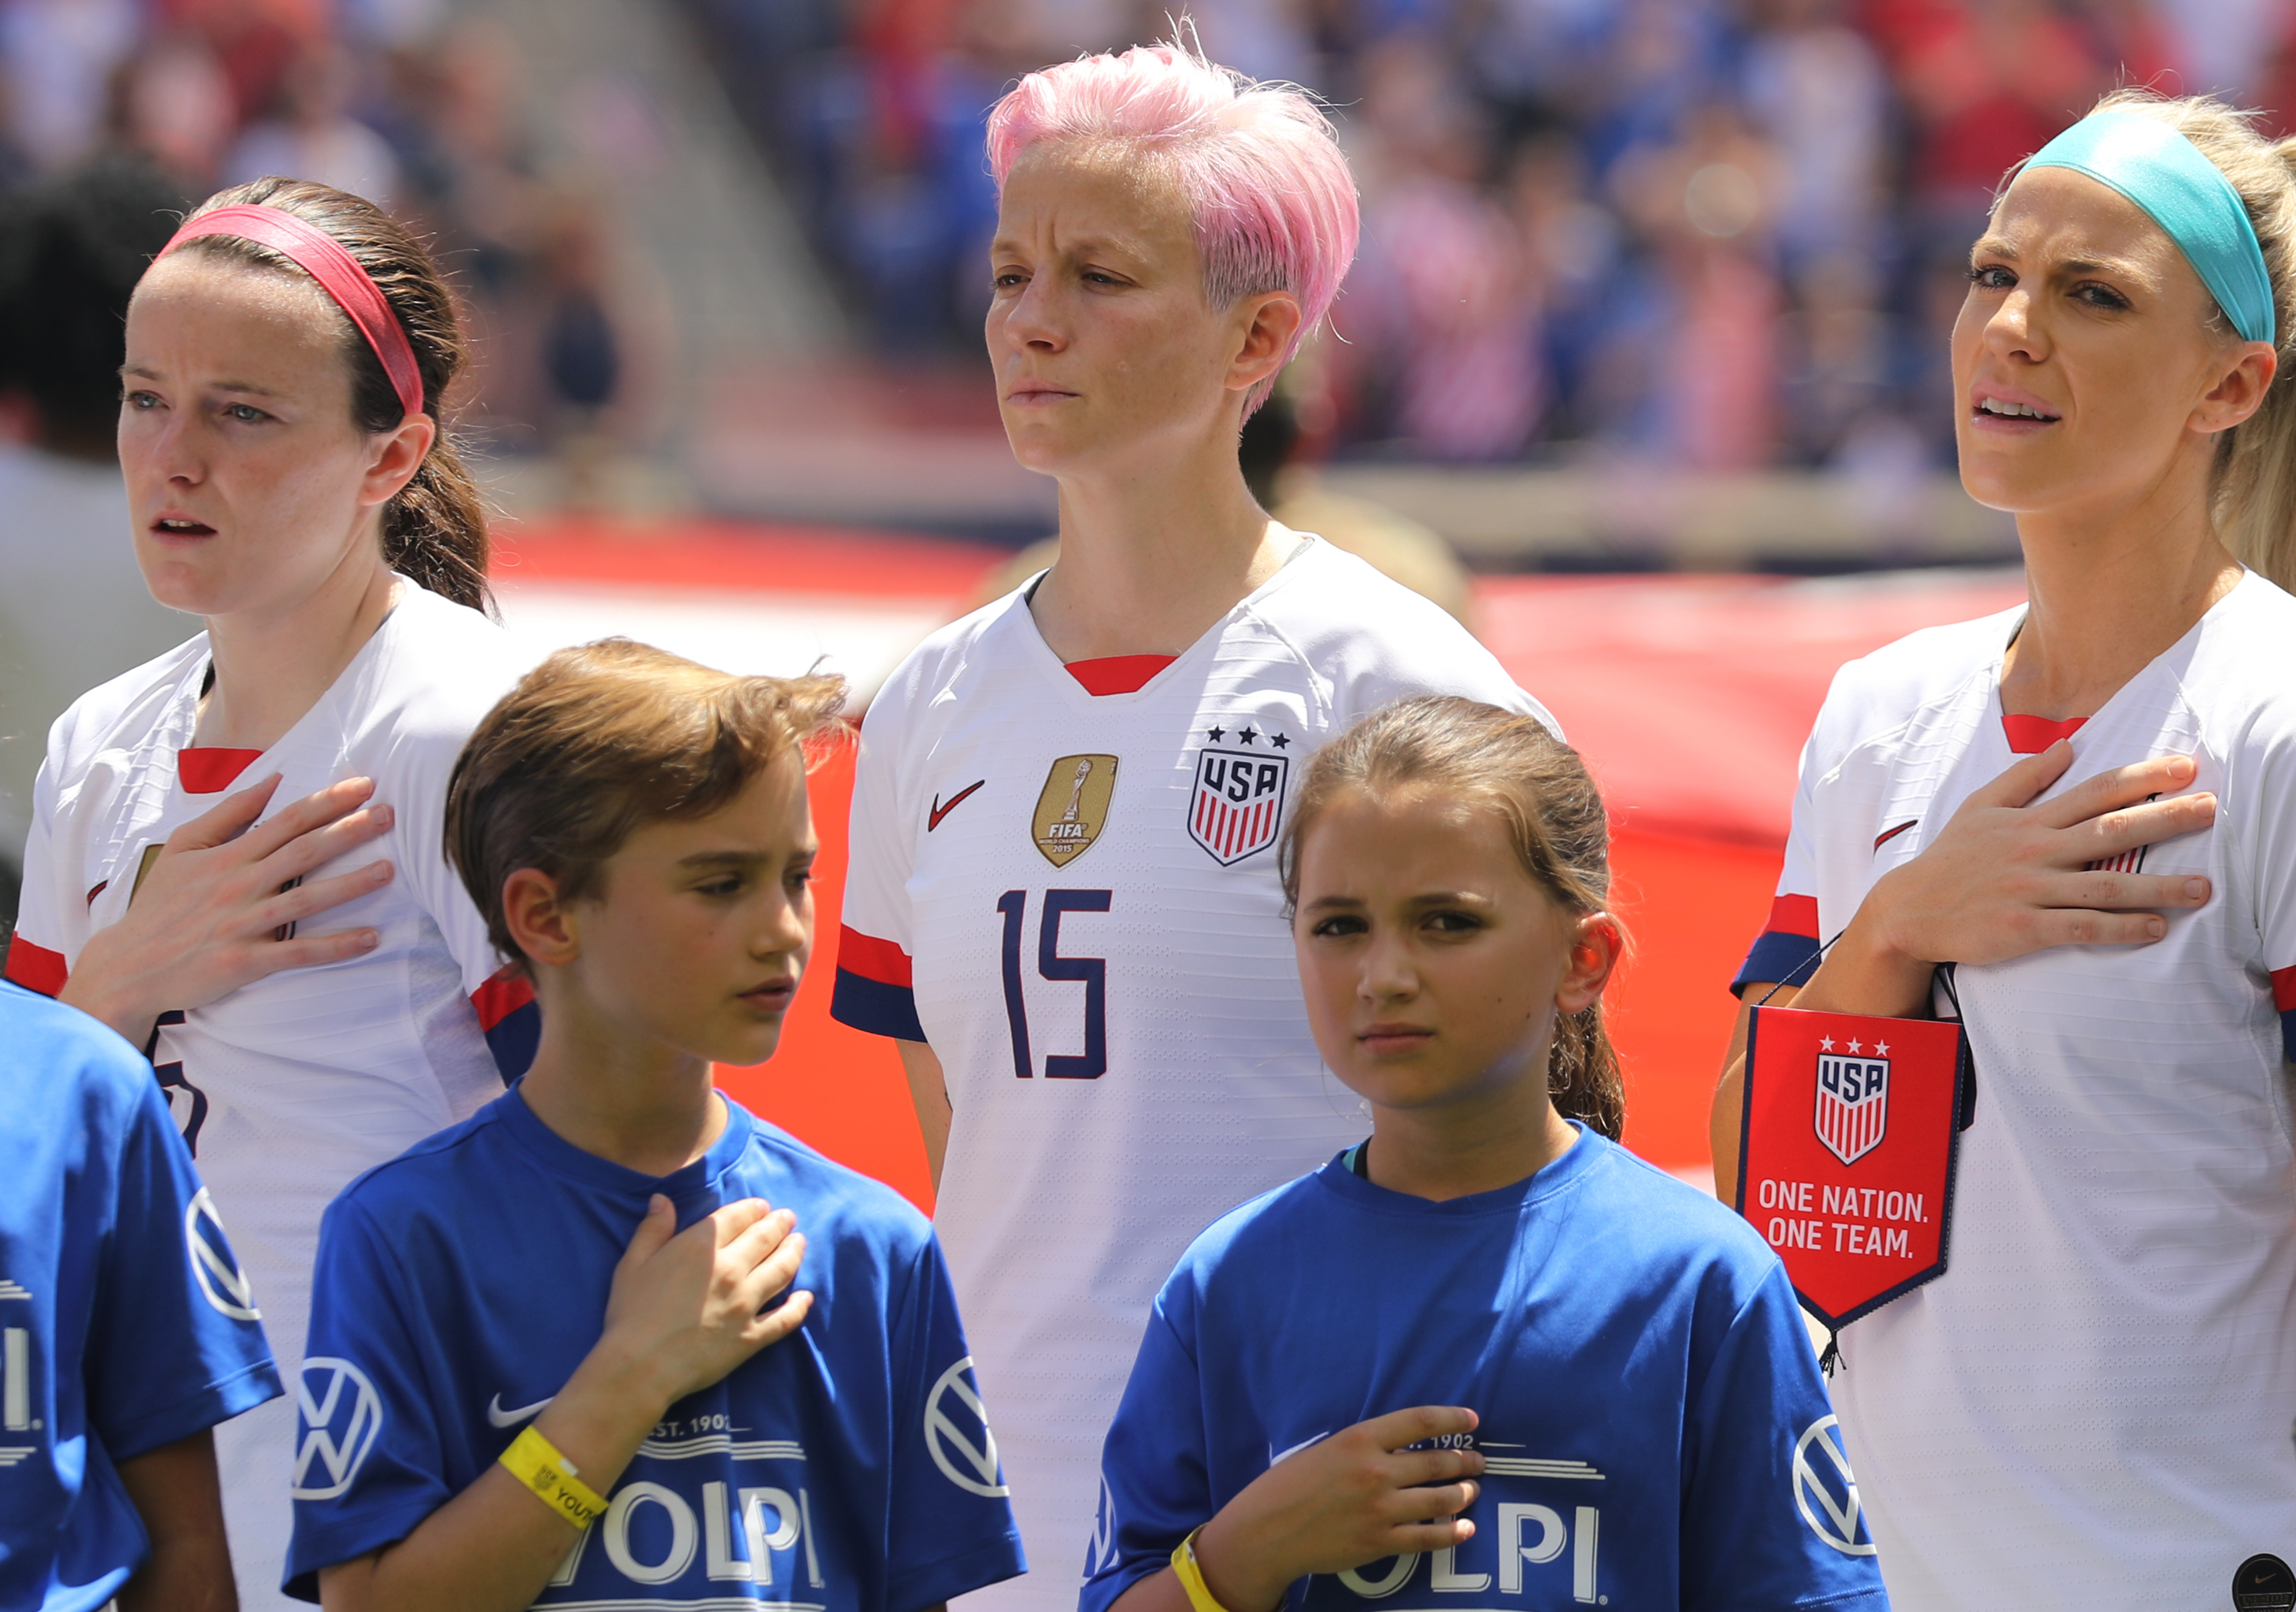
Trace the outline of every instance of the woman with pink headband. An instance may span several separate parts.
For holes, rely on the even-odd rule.
[[[529,995],[500,981],[482,921],[442,859],[444,783],[465,736],[522,669],[505,635],[485,617],[488,540],[480,499],[442,430],[439,401],[465,361],[449,292],[421,245],[371,203],[322,185],[271,179],[222,192],[197,210],[141,280],[127,317],[119,438],[138,561],[154,597],[205,622],[184,646],[85,695],[55,724],[40,775],[8,978],[85,1010],[149,1054],[236,1249],[190,1223],[188,1251],[209,1303],[229,1315],[260,1315],[290,1387],[340,1409],[328,1436],[295,1450],[294,1393],[218,1429],[216,1446],[242,1606],[278,1607],[291,1489],[325,1488],[357,1460],[373,1394],[300,1357],[320,1212],[351,1177],[473,1111],[525,1065],[535,1031]]]
[[[991,1608],[1068,1612],[1094,1519],[1101,1445],[1159,1285],[1201,1226],[1236,1203],[1311,1169],[1361,1135],[1355,1100],[1326,1079],[1305,1018],[1274,850],[1306,758],[1358,717],[1402,696],[1446,692],[1546,716],[1453,618],[1342,550],[1271,520],[1248,489],[1237,457],[1242,423],[1332,307],[1358,238],[1355,185],[1326,119],[1300,92],[1247,80],[1179,47],[1160,46],[1066,62],[1025,77],[991,113],[988,156],[1001,192],[986,331],[1004,422],[1017,459],[1059,486],[1060,557],[1048,571],[929,639],[886,683],[863,731],[834,1011],[846,1022],[899,1043],[939,1184],[937,1220],[979,1366],[936,1403],[954,1438],[932,1433],[932,1459],[1011,1500],[1036,1571],[967,1598]]]

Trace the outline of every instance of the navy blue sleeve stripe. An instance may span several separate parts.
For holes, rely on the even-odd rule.
[[[1814,937],[1770,930],[1757,939],[1729,988],[1735,994],[1752,983],[1775,983],[1795,978],[1796,970],[1805,969],[1822,949]]]
[[[541,1017],[538,1002],[529,1000],[505,1015],[483,1034],[504,1085],[513,1083],[529,1068],[538,1046]]]
[[[2296,1062],[2296,1007],[2283,1011],[2281,1015],[2284,1045],[2284,1055],[2290,1062]]]
[[[841,968],[837,972],[831,1011],[836,1020],[866,1033],[916,1042],[927,1040],[916,1012],[913,989],[880,982]]]

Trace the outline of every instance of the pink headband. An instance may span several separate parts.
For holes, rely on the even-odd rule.
[[[408,418],[423,411],[424,389],[413,350],[399,320],[367,272],[342,245],[322,230],[282,209],[258,206],[232,206],[216,209],[185,223],[161,250],[160,257],[193,238],[220,235],[243,239],[280,252],[308,273],[344,311],[376,354]]]

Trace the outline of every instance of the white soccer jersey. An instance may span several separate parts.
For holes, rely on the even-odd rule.
[[[2077,759],[2050,797],[2099,772],[2164,754],[2196,757],[2194,791],[2218,795],[2216,826],[2126,859],[2146,874],[2205,873],[2215,893],[2202,909],[2169,915],[2164,939],[2144,947],[2061,947],[1956,974],[1978,1077],[1973,1125],[1962,1137],[1948,1273],[1845,1330],[1833,1388],[1893,1604],[1902,1612],[2000,1608],[2210,1612],[2231,1604],[2234,1570],[2259,1551],[2296,1559],[2296,1176],[2286,1083],[2296,1008],[2296,601],[2252,574],[2071,734]],[[1776,912],[1740,979],[1776,980],[1845,926],[1878,877],[1921,852],[1970,794],[2068,725],[2006,718],[1999,700],[1999,669],[2022,610],[1911,635],[1839,673],[1806,749]]]
[[[1324,1072],[1307,1027],[1273,845],[1308,757],[1360,716],[1402,696],[1451,692],[1546,716],[1450,617],[1351,556],[1310,538],[1280,572],[1136,691],[1094,695],[1048,649],[1021,592],[941,630],[898,668],[866,716],[857,779],[835,1012],[849,1025],[930,1043],[942,1062],[955,1113],[937,1215],[1033,1569],[1026,1579],[979,1592],[984,1607],[1073,1608],[1093,1520],[1100,1448],[1158,1289],[1196,1232],[1234,1204],[1311,1169],[1366,1129],[1357,1099]]]
[[[53,995],[91,934],[123,915],[148,857],[177,825],[216,806],[232,787],[281,772],[274,810],[348,776],[371,776],[397,816],[390,832],[308,876],[317,880],[387,857],[397,871],[390,884],[311,920],[315,929],[378,929],[379,947],[350,962],[273,974],[209,1006],[162,1016],[152,1057],[226,1223],[291,1395],[217,1428],[217,1453],[242,1607],[293,1607],[279,1592],[290,1526],[295,1400],[321,1211],[352,1177],[472,1112],[503,1089],[501,1064],[522,1071],[536,1034],[529,989],[502,978],[480,916],[442,855],[443,807],[449,771],[469,732],[525,668],[507,636],[479,614],[403,581],[394,610],[320,700],[279,742],[262,754],[190,747],[209,659],[206,634],[82,697],[55,724],[38,781],[19,930],[9,956],[9,978]]]

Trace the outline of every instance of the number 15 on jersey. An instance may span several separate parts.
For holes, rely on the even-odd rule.
[[[1105,958],[1062,955],[1060,948],[1062,921],[1067,913],[1107,912],[1112,904],[1110,889],[1052,889],[1043,892],[1037,912],[1034,972],[1045,982],[1083,985],[1084,1048],[1081,1053],[1048,1052],[1042,1060],[1046,1078],[1098,1079],[1107,1068],[1106,1002],[1107,965]],[[1015,1076],[1031,1079],[1037,1072],[1031,1041],[1024,975],[1025,939],[1029,919],[1030,892],[1017,888],[1004,893],[996,904],[1002,919],[1002,978]]]

